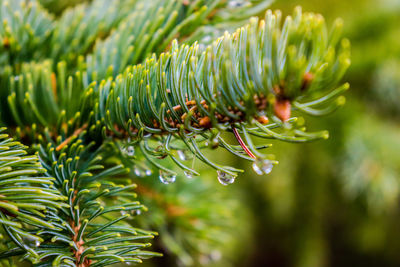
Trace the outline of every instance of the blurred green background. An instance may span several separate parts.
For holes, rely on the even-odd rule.
[[[399,207],[400,151],[400,0],[276,0],[271,9],[281,9],[285,16],[291,14],[295,6],[300,5],[304,11],[321,13],[331,25],[338,16],[344,20],[344,35],[352,42],[352,65],[345,79],[351,83],[351,90],[346,93],[347,104],[330,116],[319,118],[307,118],[309,130],[327,129],[331,133],[328,140],[302,144],[291,144],[274,142],[270,150],[280,162],[268,176],[257,176],[251,169],[251,165],[221,150],[209,152],[212,157],[229,160],[235,165],[248,171],[227,188],[219,184],[215,172],[205,168],[197,178],[178,177],[177,182],[171,185],[160,184],[156,175],[143,178],[135,178],[140,199],[150,210],[138,219],[141,226],[158,231],[160,235],[155,241],[155,249],[164,253],[165,257],[145,262],[144,266],[269,266],[275,267],[384,266],[400,266],[400,211]],[[54,1],[41,0],[43,4]]]
[[[333,266],[400,266],[399,188],[400,176],[400,125],[399,121],[400,107],[399,103],[400,95],[400,0],[301,0],[275,1],[271,9],[281,9],[284,15],[290,14],[296,5],[301,5],[303,10],[321,13],[330,24],[339,16],[344,20],[345,35],[352,42],[352,65],[345,79],[351,83],[351,90],[346,94],[347,102],[344,108],[327,117],[308,120],[310,129],[327,129],[330,133],[330,140],[297,145],[285,144],[276,144],[272,149],[280,163],[268,177],[252,177],[250,171],[235,184],[238,189],[246,187],[242,205],[251,210],[250,215],[253,224],[251,243],[242,247],[250,251],[246,258],[236,266],[298,266],[302,267]]]
[[[338,16],[344,20],[344,35],[352,42],[352,65],[345,79],[351,83],[351,90],[346,94],[347,102],[345,106],[333,114],[323,118],[307,118],[309,130],[327,129],[331,133],[328,140],[302,144],[288,144],[274,141],[270,150],[280,162],[268,176],[257,176],[251,169],[251,165],[221,150],[210,152],[217,159],[225,158],[248,171],[231,186],[222,188],[216,181],[216,174],[206,169],[195,181],[182,177],[172,186],[159,185],[159,192],[175,199],[170,203],[177,203],[193,211],[203,206],[204,213],[197,214],[205,229],[201,230],[183,226],[185,215],[174,218],[166,215],[159,222],[166,227],[173,227],[164,232],[158,228],[160,249],[164,251],[166,257],[150,262],[154,266],[194,265],[199,266],[275,266],[279,267],[378,266],[400,266],[400,211],[399,207],[400,157],[400,23],[400,0],[276,0],[271,9],[281,9],[284,15],[290,15],[297,4],[302,6],[304,11],[321,13],[330,25]],[[154,203],[143,197],[150,209],[146,216],[155,216]],[[191,241],[184,239],[194,231],[201,234]],[[172,251],[168,247],[176,242],[182,250]],[[198,194],[194,192],[201,184],[206,192]],[[172,240],[162,239],[166,232],[171,233]],[[217,238],[214,244],[207,239]]]
[[[309,130],[326,129],[331,133],[328,140],[302,144],[290,144],[274,142],[271,151],[280,162],[268,176],[256,176],[250,165],[222,151],[213,152],[216,159],[227,158],[236,166],[247,169],[246,173],[238,178],[235,184],[225,188],[218,185],[214,172],[203,170],[202,177],[194,178],[202,181],[188,181],[183,177],[176,182],[183,185],[181,189],[173,188],[178,185],[160,186],[160,191],[167,195],[192,194],[189,199],[175,201],[194,211],[200,204],[212,218],[200,217],[206,226],[215,228],[219,233],[204,233],[202,238],[211,237],[218,239],[214,246],[206,242],[204,252],[198,251],[198,257],[194,257],[193,244],[185,242],[183,237],[176,242],[192,257],[192,261],[175,260],[160,230],[160,243],[167,256],[153,262],[153,266],[195,265],[200,266],[276,266],[280,267],[377,266],[400,266],[400,219],[399,204],[400,160],[400,20],[400,0],[278,0],[272,5],[271,9],[281,9],[285,16],[291,14],[295,6],[300,5],[304,11],[321,13],[330,25],[338,16],[344,20],[344,35],[352,42],[352,65],[345,79],[351,83],[351,89],[346,95],[347,101],[346,106],[330,116],[319,118],[307,118]],[[207,192],[201,195],[193,195],[191,190],[204,183],[211,183]],[[167,224],[179,229],[174,218]],[[198,244],[202,240],[199,236],[193,243]],[[150,209],[154,203],[148,202]],[[180,232],[179,236],[188,233]]]

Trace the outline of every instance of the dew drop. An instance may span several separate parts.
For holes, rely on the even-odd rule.
[[[254,171],[259,175],[268,174],[272,171],[273,165],[271,161],[267,159],[257,159],[253,164],[252,166]]]
[[[35,246],[38,247],[39,247],[41,243],[40,242],[36,240],[35,242]]]
[[[177,151],[178,157],[181,159],[179,160],[186,161],[187,159],[187,157],[184,151],[183,150],[179,150]]]
[[[253,170],[257,173],[255,174],[262,175],[263,175],[263,172],[256,162],[254,162],[252,166]]]
[[[194,177],[194,173],[190,171],[184,171],[185,176],[190,179],[192,179]]]
[[[133,157],[135,154],[135,148],[132,146],[126,146],[128,147],[123,147],[122,150],[123,153],[129,157]]]
[[[150,176],[152,173],[153,172],[149,169],[146,169],[145,171],[145,175]]]
[[[133,146],[128,146],[127,149],[127,155],[130,156],[134,156],[135,152],[135,150]]]
[[[120,211],[121,215],[123,216],[127,214],[125,211]]]
[[[160,170],[159,173],[159,178],[162,183],[167,184],[174,183],[176,179],[176,174],[167,172],[162,170]]]
[[[135,167],[134,170],[134,174],[139,177],[143,177],[144,175],[143,171],[139,168],[137,167]]]
[[[229,0],[228,7],[231,8],[235,8],[243,6],[246,4],[243,0],[242,1],[238,0],[231,0],[230,2]]]
[[[236,177],[225,172],[217,170],[218,177],[218,181],[223,185],[227,185],[232,184],[235,180]]]
[[[137,215],[141,215],[141,210],[136,210],[135,213]]]

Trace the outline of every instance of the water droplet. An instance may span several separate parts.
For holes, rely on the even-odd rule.
[[[135,152],[135,150],[133,146],[128,146],[127,149],[127,155],[130,156],[134,156]]]
[[[135,148],[133,146],[129,146],[127,147],[123,147],[122,149],[123,153],[129,157],[133,157],[135,154]]]
[[[40,242],[36,240],[35,242],[35,246],[38,247],[39,247],[41,243]]]
[[[149,176],[153,173],[152,172],[150,169],[146,169],[148,170],[145,170],[145,174],[148,176]]]
[[[135,167],[134,170],[134,174],[139,177],[143,177],[144,175],[143,171],[139,168],[137,167]]]
[[[141,210],[136,210],[135,213],[137,215],[141,215]]]
[[[123,216],[127,214],[126,211],[122,211],[124,210],[120,211],[121,215]]]
[[[245,5],[245,2],[242,0],[243,1],[237,0],[231,0],[233,1],[229,1],[228,6],[230,8],[235,8],[240,7]]]
[[[162,183],[167,184],[174,183],[176,179],[176,174],[168,172],[161,170],[159,172],[159,178]]]
[[[273,165],[271,161],[267,159],[257,159],[253,164],[252,166],[254,171],[259,175],[268,174],[272,171]]]
[[[194,173],[190,171],[184,171],[185,176],[190,179],[192,179],[194,177]]]
[[[223,185],[227,185],[232,184],[235,180],[236,177],[232,175],[222,171],[217,170],[218,177],[218,181]]]
[[[179,160],[186,161],[187,159],[187,157],[184,151],[183,150],[179,150],[177,151],[178,157],[181,159]]]

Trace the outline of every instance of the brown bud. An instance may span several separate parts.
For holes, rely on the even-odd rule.
[[[264,124],[268,124],[269,120],[266,116],[260,116],[256,118],[258,122],[261,122],[259,123],[266,125]]]
[[[201,127],[206,128],[211,128],[211,121],[209,117],[204,117],[200,119],[199,124]]]
[[[283,121],[287,121],[290,118],[291,114],[291,104],[289,100],[277,100],[274,107],[275,115],[280,119]]]
[[[303,78],[303,82],[301,87],[301,91],[303,91],[307,89],[311,83],[314,78],[314,75],[311,73],[308,72],[304,74]]]

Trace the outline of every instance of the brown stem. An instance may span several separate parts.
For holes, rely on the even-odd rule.
[[[74,131],[74,132],[71,136],[64,140],[61,144],[56,147],[56,151],[59,151],[64,147],[69,144],[69,143],[72,139],[72,138],[76,137],[87,128],[87,124],[84,124],[83,126]]]
[[[77,226],[73,220],[70,220],[70,225],[74,231],[73,242],[75,242],[75,243],[78,248],[75,252],[74,250],[74,255],[76,259],[76,267],[89,267],[91,264],[91,260],[86,258],[83,259],[82,263],[78,263],[81,261],[82,253],[85,251],[84,242],[81,237],[78,241],[78,236],[81,225],[79,222]],[[72,201],[73,202],[74,202],[77,192],[75,189]]]

